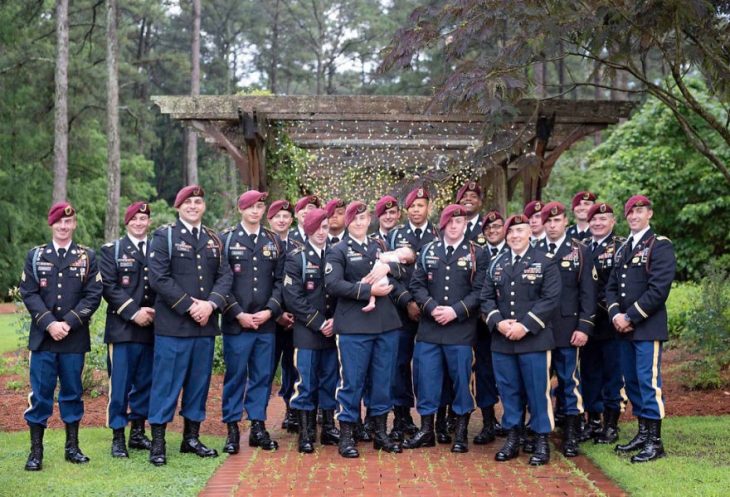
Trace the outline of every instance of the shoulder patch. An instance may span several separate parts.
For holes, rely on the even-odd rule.
[[[331,264],[332,263],[326,263],[325,270],[325,274],[328,274],[332,272],[333,268]]]
[[[289,275],[286,275],[284,279],[283,284],[285,286],[289,286],[293,285],[293,281]]]

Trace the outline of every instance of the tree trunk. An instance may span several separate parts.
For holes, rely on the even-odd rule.
[[[200,94],[200,34],[201,12],[201,0],[192,0],[193,8],[192,52],[191,65],[191,95],[196,96]],[[194,130],[188,128],[186,131],[186,184],[198,184],[197,145],[197,135]]]
[[[117,0],[107,0],[107,73],[108,77],[107,88],[107,139],[108,143],[107,176],[107,205],[105,223],[105,239],[109,241],[119,237],[120,170],[120,149],[119,118],[118,57],[119,51],[117,33]]]
[[[68,78],[69,44],[68,0],[57,0],[56,7],[56,16],[57,52],[55,76],[55,107],[54,130],[54,148],[53,171],[54,175],[52,199],[54,203],[65,200],[67,196],[68,156]]]
[[[280,4],[280,0],[275,0],[272,27],[272,33],[271,46],[272,50],[271,55],[271,60],[269,68],[269,89],[273,94],[277,94],[278,90],[278,76],[279,54],[279,36]]]

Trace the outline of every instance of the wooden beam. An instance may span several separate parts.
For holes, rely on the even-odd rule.
[[[241,178],[244,183],[250,184],[251,180],[250,162],[247,155],[244,155],[240,149],[215,125],[209,122],[197,120],[193,120],[189,122],[196,130],[202,133],[206,136],[206,141],[210,140],[219,147],[227,152],[233,159],[239,171]]]

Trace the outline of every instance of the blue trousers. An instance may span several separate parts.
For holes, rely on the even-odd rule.
[[[164,424],[172,421],[181,390],[182,396],[180,415],[191,421],[202,422],[206,416],[206,403],[210,382],[214,350],[214,337],[191,337],[187,338],[155,335],[153,373],[148,420],[150,424]]]
[[[584,409],[579,368],[579,347],[557,347],[553,352],[553,363],[558,381],[558,385],[555,393],[562,413],[566,415],[578,415],[584,413]]]
[[[52,414],[56,384],[60,382],[58,397],[58,402],[61,418],[65,424],[79,422],[85,412],[82,397],[83,390],[81,377],[85,358],[85,353],[70,353],[66,354],[44,351],[36,351],[30,353],[30,365],[29,369],[31,391],[28,398],[29,408],[24,412],[24,417],[27,423],[47,426],[47,420]]]
[[[152,382],[153,354],[153,348],[152,344],[125,342],[126,343],[109,344],[107,350],[107,367],[109,378],[109,400],[107,410],[107,426],[112,429],[124,428],[129,420],[142,420],[146,419],[149,409],[150,394]]]
[[[293,330],[285,330],[281,327],[277,325],[275,336],[275,345],[274,358],[272,370],[272,380],[275,376],[277,366],[281,363],[281,386],[278,395],[283,398],[286,405],[289,405],[290,400],[294,390],[294,385],[297,375],[294,364],[294,357],[293,334]]]
[[[414,407],[414,389],[411,363],[413,359],[415,335],[407,330],[398,330],[397,356],[394,371],[394,377],[392,385],[393,404],[397,406]]]
[[[244,332],[237,335],[223,334],[223,351],[226,368],[224,379],[222,398],[222,419],[224,423],[241,421],[244,407],[249,420],[265,421],[267,408],[272,386],[272,367],[274,359],[275,335],[271,333]]]
[[[444,345],[418,341],[415,345],[414,358],[414,370],[418,371],[417,383],[419,387],[417,394],[417,410],[420,415],[426,415],[435,414],[442,401],[442,392],[445,376],[449,381],[453,386],[453,398],[451,402],[453,412],[459,416],[470,413],[475,409],[476,403],[473,392],[472,375],[472,370],[474,359],[473,347],[469,345]]]
[[[295,348],[294,353],[294,362],[298,378],[294,386],[294,392],[290,401],[290,408],[302,410],[313,410],[319,407],[325,410],[332,410],[336,409],[335,393],[339,372],[339,367],[336,348],[322,349],[315,350],[311,349]]]
[[[483,333],[479,330],[475,347],[475,364],[474,368],[476,388],[476,400],[478,408],[487,408],[495,405],[499,401],[492,360],[491,347],[491,337],[487,331]],[[480,322],[479,327],[483,324]]]
[[[370,416],[379,416],[387,413],[393,408],[392,389],[393,370],[396,360],[398,333],[397,329],[376,334],[337,334],[337,345],[341,376],[336,392],[338,407],[335,417],[340,421],[353,423],[358,421],[360,413],[360,403],[363,397],[363,391],[369,378],[371,382],[369,405]]]
[[[502,401],[504,412],[501,423],[505,429],[515,429],[522,425],[525,406],[530,411],[530,428],[535,432],[541,434],[550,433],[554,427],[554,422],[550,390],[549,374],[551,358],[551,351],[516,354],[505,354],[492,351],[493,365],[499,394]]]
[[[662,391],[661,363],[662,351],[662,341],[641,341],[619,340],[621,352],[620,354],[621,368],[624,377],[626,391],[632,406],[632,411],[635,416],[647,419],[659,420],[664,418],[665,412]]]
[[[622,399],[621,392],[623,385],[623,378],[621,373],[620,354],[620,345],[618,339],[610,339],[606,340],[590,340],[580,351],[580,362],[581,384],[586,410],[590,413],[600,413],[607,409],[619,411]]]

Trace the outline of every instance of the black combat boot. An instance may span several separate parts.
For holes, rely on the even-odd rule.
[[[666,455],[661,437],[661,420],[648,419],[644,420],[647,425],[647,438],[641,451],[630,459],[632,463],[639,463],[646,462],[665,457]]]
[[[602,428],[601,417],[601,413],[589,412],[587,415],[587,420],[584,425],[580,433],[579,438],[579,442],[584,442],[591,439],[599,436],[601,432]]]
[[[286,413],[284,419],[282,423],[282,429],[284,429],[290,433],[297,433],[299,429],[299,417],[297,414],[296,410],[291,408],[287,405],[286,409]]]
[[[181,453],[194,453],[200,457],[217,457],[218,453],[215,449],[211,449],[204,445],[199,439],[199,434],[200,422],[188,420],[187,418],[184,418],[184,426],[183,439],[181,443],[180,450]]]
[[[401,409],[402,409],[403,429],[406,435],[414,435],[418,430],[418,426],[416,426],[411,413],[411,408],[407,406],[402,406]]]
[[[576,457],[579,453],[578,433],[580,420],[578,415],[567,415],[565,418],[565,422],[563,432],[563,445],[562,449],[563,453],[566,457]]]
[[[259,447],[265,450],[278,450],[278,443],[270,438],[268,431],[266,430],[264,421],[256,420],[252,420],[249,435],[249,447]]]
[[[436,434],[436,439],[438,443],[445,444],[451,443],[452,441],[451,437],[448,431],[446,411],[446,407],[444,406],[438,408],[436,416],[435,428]]]
[[[393,427],[389,435],[391,439],[401,442],[403,441],[406,435],[413,435],[418,429],[414,424],[410,412],[410,408],[406,406],[394,406],[394,418]]]
[[[601,444],[609,444],[615,442],[618,438],[618,434],[619,430],[618,425],[618,420],[620,415],[620,411],[616,409],[605,409],[603,415],[603,427],[599,434],[594,439],[594,443]]]
[[[340,432],[335,423],[334,414],[334,410],[322,410],[322,416],[320,440],[322,445],[338,445],[340,437]]]
[[[406,449],[414,449],[424,447],[434,447],[436,443],[434,428],[434,414],[421,416],[421,428],[413,437],[404,441],[402,447]]]
[[[124,428],[113,429],[113,438],[111,448],[111,456],[117,458],[128,458],[129,456],[126,446],[125,433]]]
[[[548,439],[549,435],[547,434],[536,434],[535,441],[535,449],[529,460],[529,464],[533,466],[538,466],[547,464],[550,459],[550,451]]]
[[[451,449],[451,452],[456,453],[464,453],[468,452],[468,426],[470,417],[469,413],[456,417],[456,422],[454,439],[454,443]]]
[[[496,432],[495,428],[496,422],[494,410],[494,406],[490,406],[488,407],[482,408],[483,426],[480,432],[474,439],[474,444],[479,445],[487,444],[495,440],[496,436]]]
[[[503,446],[495,455],[495,460],[499,462],[504,462],[515,458],[519,455],[520,445],[520,428],[514,428],[508,430],[505,442]]]
[[[237,454],[240,449],[240,434],[238,422],[228,422],[227,425],[227,436],[223,450],[224,453],[233,454]]]
[[[644,418],[638,417],[638,431],[634,438],[626,444],[620,444],[615,446],[615,451],[622,454],[642,449],[644,444],[646,441],[648,433],[646,421]]]
[[[161,466],[166,464],[166,449],[165,436],[166,424],[151,424],[151,430],[152,438],[149,459],[150,463],[156,466]]]
[[[401,453],[402,449],[399,443],[393,440],[388,436],[387,429],[387,413],[379,416],[375,416],[374,419],[375,429],[373,437],[373,447],[377,450],[383,450],[392,453]]]
[[[45,429],[43,425],[37,424],[29,424],[31,444],[30,452],[25,465],[25,470],[30,471],[39,471],[42,469],[43,453],[43,438]]]
[[[79,424],[78,421],[73,423],[67,423],[66,426],[65,460],[75,464],[84,464],[89,462],[89,458],[83,454],[79,446],[78,438]]]
[[[355,445],[354,433],[355,423],[340,421],[340,438],[338,446],[338,451],[341,456],[347,458],[355,458],[359,457],[359,453]]]
[[[298,416],[299,437],[298,438],[298,452],[309,454],[314,452],[314,445],[316,438],[316,425],[314,424],[316,420],[316,415],[315,411],[297,410]]]
[[[143,419],[131,420],[130,435],[128,445],[130,449],[146,450],[150,450],[151,446],[151,441],[145,434],[145,420]]]
[[[534,453],[535,449],[536,441],[536,435],[534,431],[526,426],[522,426],[520,433],[520,444],[522,447],[523,452],[530,454]]]
[[[355,428],[355,435],[357,440],[360,441],[369,442],[373,440],[374,428],[374,421],[372,417],[368,415],[366,415],[364,422],[365,423],[358,421]]]
[[[452,404],[447,406],[447,415],[446,419],[447,431],[449,433],[454,433],[456,428],[457,416],[453,410]]]

